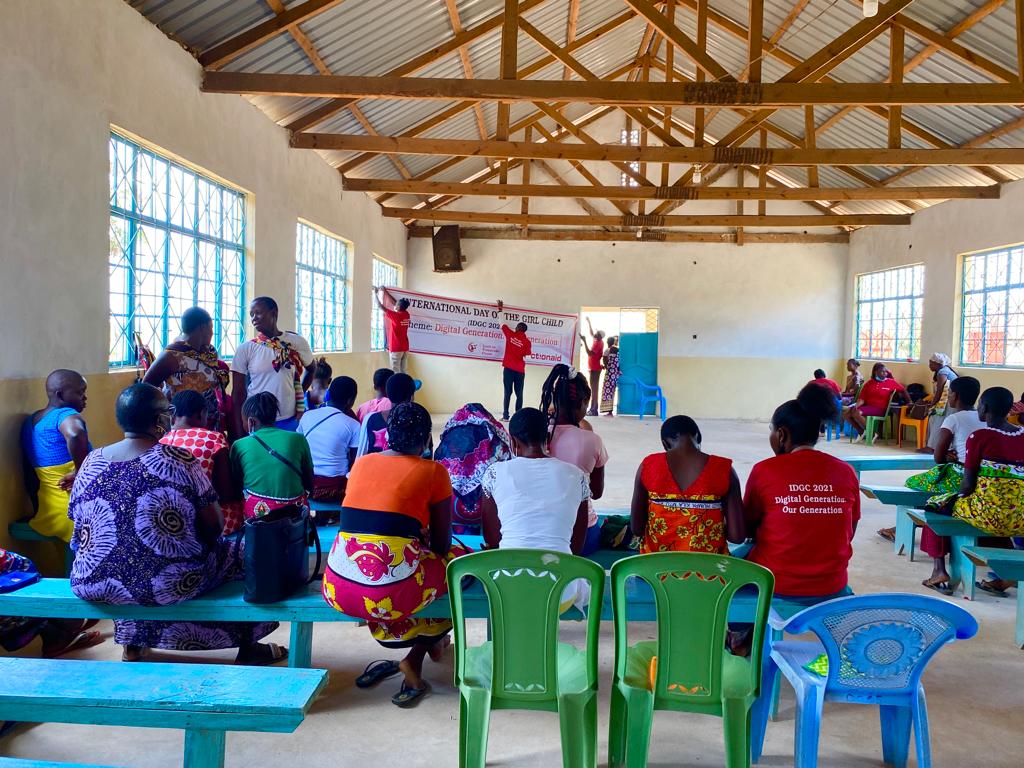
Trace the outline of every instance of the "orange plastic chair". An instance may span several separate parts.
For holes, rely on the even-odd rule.
[[[905,427],[915,428],[917,448],[919,450],[924,448],[926,443],[927,429],[929,418],[928,416],[922,419],[913,419],[907,418],[907,414],[908,406],[905,405],[900,408],[897,431],[897,447],[901,447]]]

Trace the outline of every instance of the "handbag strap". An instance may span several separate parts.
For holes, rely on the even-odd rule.
[[[314,425],[306,432],[304,436],[308,439],[308,436],[326,421],[335,416],[343,414],[341,410],[336,410],[329,414],[322,419]]]
[[[322,560],[322,549],[319,535],[312,517],[307,510],[305,517],[307,529],[307,537],[311,537],[315,547],[316,553],[316,564],[310,576],[306,582],[307,585],[311,583],[322,576],[321,570]]]
[[[283,463],[302,479],[303,476],[302,471],[296,467],[294,463],[271,447],[256,434],[250,435],[273,457]]]

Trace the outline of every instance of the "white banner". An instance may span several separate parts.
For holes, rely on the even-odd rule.
[[[578,316],[507,306],[500,313],[496,304],[482,303],[420,293],[397,288],[386,288],[387,293],[395,300],[404,298],[409,300],[410,325],[409,330],[410,352],[502,362],[506,342],[501,327],[503,323],[513,329],[521,321],[528,326],[527,335],[532,345],[532,355],[525,359],[528,364],[551,366],[561,363],[572,364],[577,340]]]

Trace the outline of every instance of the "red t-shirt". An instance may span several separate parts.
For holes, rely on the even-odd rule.
[[[841,397],[842,391],[837,382],[827,378],[821,379],[812,379],[809,383],[825,387],[831,391],[837,397]]]
[[[594,339],[589,356],[589,370],[592,372],[602,370],[602,359],[604,351],[604,342],[600,339]]]
[[[841,460],[816,450],[802,450],[768,459],[754,466],[748,479],[744,500],[745,514],[748,521],[759,523],[755,535],[755,544],[747,558],[774,572],[776,594],[792,596],[817,596],[833,594],[847,586],[847,567],[852,554],[852,542],[855,525],[860,517],[859,483],[853,469]]]
[[[525,332],[514,331],[506,325],[502,325],[502,330],[505,336],[506,342],[503,361],[503,367],[521,373],[525,372],[525,358],[532,354],[532,344]]]
[[[408,311],[384,309],[386,324],[386,332],[389,352],[396,353],[409,351],[408,333],[410,322],[410,315]]]
[[[983,461],[1003,465],[1016,475],[1024,465],[1024,429],[1012,434],[985,426],[971,433],[966,442],[966,456],[964,460],[964,468],[977,471],[981,468]]]
[[[887,407],[891,396],[894,391],[906,393],[905,387],[894,379],[886,379],[882,381],[878,381],[872,378],[866,382],[860,393],[860,398],[867,407],[883,410]]]

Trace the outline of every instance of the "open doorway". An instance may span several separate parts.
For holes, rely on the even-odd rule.
[[[616,412],[626,415],[639,415],[638,382],[653,385],[657,384],[658,362],[659,309],[650,307],[583,307],[580,314],[581,330],[588,331],[588,320],[594,331],[604,331],[607,338],[618,337],[620,378],[618,384],[616,398]],[[653,415],[653,405],[647,408]],[[603,389],[605,379],[601,379]]]

